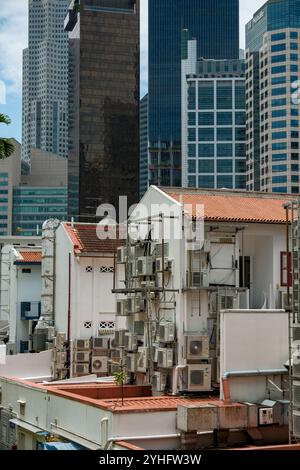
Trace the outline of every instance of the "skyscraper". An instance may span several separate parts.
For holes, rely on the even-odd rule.
[[[182,88],[182,183],[184,187],[242,189],[246,189],[245,129],[245,61],[237,59],[223,60],[197,59],[197,40],[188,40],[188,31],[183,31]]]
[[[70,0],[29,0],[29,47],[23,51],[23,102],[22,125],[22,159],[28,163],[30,162],[30,148],[33,147],[62,156],[67,157],[68,151],[68,36],[64,29],[64,20]]]
[[[141,199],[147,190],[148,186],[148,94],[141,99],[140,104],[140,176],[139,180],[140,188],[140,197]]]
[[[299,193],[299,147],[300,143],[299,132],[299,103],[298,96],[300,73],[300,0],[270,0],[259,10],[255,14],[250,22],[246,26],[246,102],[247,114],[246,118],[247,130],[247,189],[281,193]]]
[[[181,30],[189,29],[191,37],[197,38],[197,57],[212,59],[239,59],[239,0],[149,0],[149,145],[150,183],[168,186],[168,185],[181,186]]]
[[[120,195],[128,196],[128,205],[138,202],[139,182],[139,0],[73,0],[69,8],[69,12],[65,22],[66,29],[69,33],[70,88],[69,145],[69,215],[81,221],[95,221],[97,207],[102,204],[112,204],[117,209]]]

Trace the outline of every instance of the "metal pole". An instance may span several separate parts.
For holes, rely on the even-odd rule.
[[[293,393],[292,386],[293,388],[292,371],[292,342],[291,327],[292,329],[291,320],[291,315],[290,292],[290,271],[292,259],[292,252],[290,255],[289,232],[289,212],[290,206],[285,204],[286,214],[286,252],[287,274],[287,305],[286,309],[288,314],[288,330],[289,352],[289,403],[290,401],[289,410],[289,444],[293,443],[292,442],[293,434]]]

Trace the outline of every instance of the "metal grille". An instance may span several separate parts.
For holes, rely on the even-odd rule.
[[[0,408],[0,449],[3,450],[10,450],[15,443],[16,445],[16,428],[15,424],[11,423],[10,421],[13,417],[12,413],[6,410],[2,409],[2,411]]]
[[[106,266],[101,266],[100,269],[100,273],[114,273],[114,267]]]

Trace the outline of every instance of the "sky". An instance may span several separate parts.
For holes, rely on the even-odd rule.
[[[1,136],[14,137],[21,142],[22,108],[22,50],[27,47],[28,39],[28,0],[0,0],[0,113],[8,114],[12,120],[12,124],[7,127],[1,126]],[[147,8],[148,0],[141,0],[141,98],[147,90]],[[245,40],[244,27],[246,23],[250,20],[254,12],[264,4],[266,0],[240,0],[240,15],[241,47],[244,47]]]

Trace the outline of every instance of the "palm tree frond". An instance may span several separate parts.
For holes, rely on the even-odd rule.
[[[14,150],[14,145],[12,144],[10,139],[6,139],[2,138],[0,140],[0,159],[4,159],[7,158],[13,154]]]
[[[7,115],[0,113],[0,124],[4,124],[8,125],[11,124],[11,119]]]

